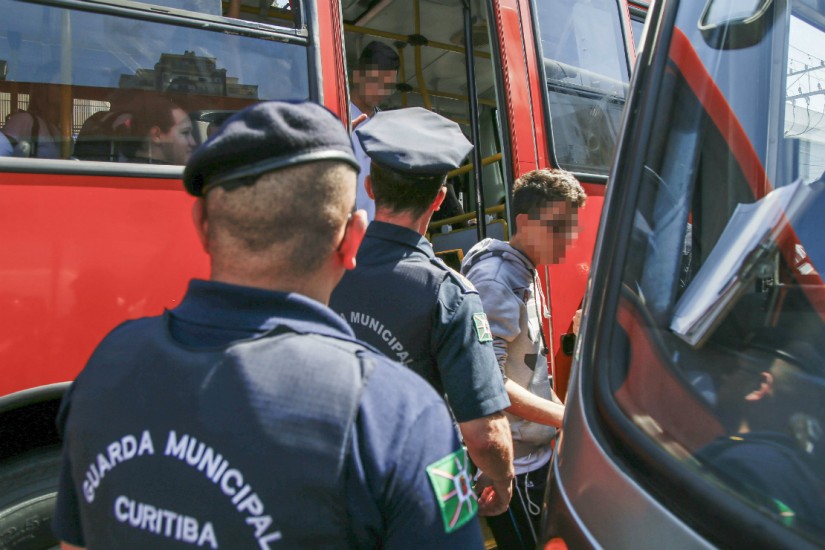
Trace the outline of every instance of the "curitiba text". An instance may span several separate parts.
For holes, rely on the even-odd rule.
[[[135,501],[121,495],[115,499],[114,508],[114,514],[117,521],[128,524],[133,527],[182,542],[203,546],[207,544],[212,548],[218,548],[218,544],[212,524],[208,522],[201,524],[196,518]]]

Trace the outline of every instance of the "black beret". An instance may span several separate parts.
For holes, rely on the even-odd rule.
[[[338,160],[349,164],[358,170],[359,164],[355,157],[350,137],[341,121],[330,111],[319,104],[307,102],[266,101],[251,106],[231,116],[212,137],[194,151],[184,171],[183,179],[186,190],[194,196],[203,196],[208,188],[242,178],[253,177],[282,168],[304,163],[329,160]]]
[[[460,166],[463,160],[474,146],[468,141],[456,123],[426,109],[419,107],[379,112],[355,128],[355,132],[365,153],[375,162],[383,167],[405,174],[425,176],[441,176]]]
[[[374,67],[380,70],[398,70],[400,63],[399,57],[394,49],[381,42],[376,41],[372,41],[363,49],[359,58],[358,66],[362,68],[369,67]]]

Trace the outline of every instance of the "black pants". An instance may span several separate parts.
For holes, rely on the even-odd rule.
[[[514,482],[513,494],[509,509],[504,514],[485,518],[495,538],[498,550],[535,550],[537,543],[537,539],[540,533],[540,519],[550,462],[540,468],[524,474],[517,475]]]

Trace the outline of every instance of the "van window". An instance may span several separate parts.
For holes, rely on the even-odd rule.
[[[825,75],[819,55],[825,48],[825,15],[792,1],[786,14],[779,3],[764,16],[776,19],[752,31],[758,42],[747,47],[721,47],[697,32],[701,4],[682,3],[657,96],[645,98],[655,104],[649,137],[639,170],[620,300],[609,347],[611,364],[600,379],[624,416],[637,429],[624,434],[659,448],[658,466],[680,476],[693,475],[694,484],[717,491],[714,501],[691,503],[687,494],[667,495],[674,502],[700,511],[732,494],[737,505],[815,542],[825,535],[825,285],[820,275],[825,269],[822,212],[825,207],[825,105],[820,83]]]

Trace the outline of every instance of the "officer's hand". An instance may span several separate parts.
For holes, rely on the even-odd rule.
[[[488,478],[482,474],[477,481],[476,487],[480,492],[478,498],[479,510],[479,514],[483,516],[494,516],[502,514],[508,509],[510,500],[512,496],[512,479],[495,481]]]

